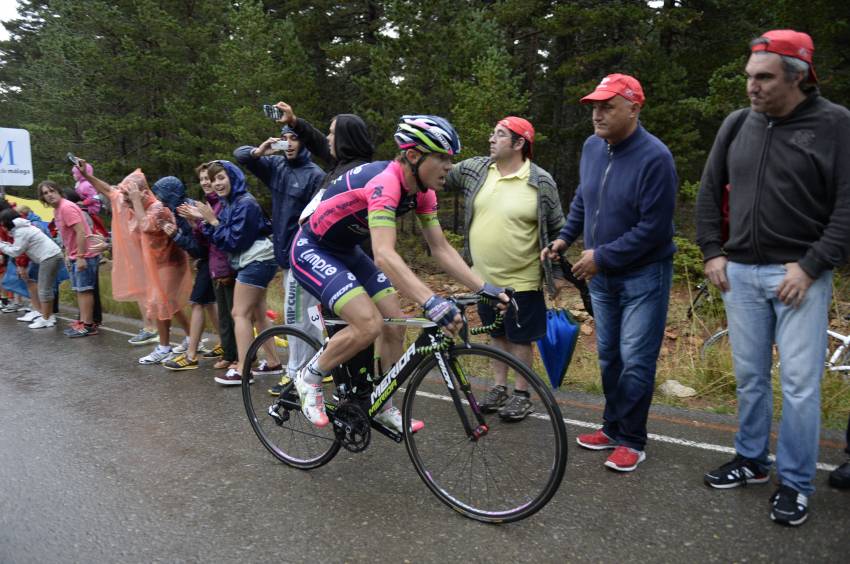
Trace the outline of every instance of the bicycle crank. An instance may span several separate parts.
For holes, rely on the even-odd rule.
[[[344,401],[337,406],[332,415],[335,435],[345,449],[354,453],[361,452],[368,447],[371,437],[371,430],[367,414],[356,402]]]

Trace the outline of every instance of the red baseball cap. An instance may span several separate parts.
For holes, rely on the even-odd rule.
[[[617,95],[637,104],[643,106],[645,99],[643,90],[638,80],[631,76],[623,74],[611,74],[602,79],[602,80],[593,92],[580,99],[580,103],[591,103],[595,101],[602,101],[610,99]]]
[[[535,131],[531,123],[527,120],[523,118],[514,116],[508,116],[499,121],[497,124],[506,128],[525,139],[529,146],[529,157],[531,157],[532,153]]]
[[[812,38],[808,34],[791,30],[772,30],[765,33],[752,43],[751,52],[757,52],[764,51],[799,59],[809,64],[809,79],[813,82],[817,83],[813,62],[814,47]]]

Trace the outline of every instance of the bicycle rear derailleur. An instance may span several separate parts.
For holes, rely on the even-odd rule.
[[[370,442],[371,434],[371,429],[368,417],[364,409],[354,401],[343,400],[333,412],[332,420],[335,435],[345,449],[354,453],[361,452],[367,448]]]

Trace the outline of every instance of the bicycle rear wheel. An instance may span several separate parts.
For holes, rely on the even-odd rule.
[[[287,326],[275,326],[264,331],[254,339],[247,354],[246,365],[256,368],[259,360],[266,359],[269,364],[277,364],[275,360],[268,360],[273,352],[282,366],[282,371],[275,374],[263,374],[253,370],[253,385],[248,378],[243,378],[242,387],[244,405],[251,425],[263,445],[279,460],[291,466],[302,469],[311,469],[321,466],[331,460],[339,450],[341,445],[336,439],[331,425],[320,429],[311,424],[301,413],[298,395],[285,372],[291,355],[298,354],[302,364],[307,362],[320,347],[320,343],[300,330]],[[284,381],[283,391],[279,396],[271,395],[271,388]],[[333,384],[325,384],[325,397],[330,399]]]
[[[532,515],[544,506],[556,492],[564,475],[567,457],[567,436],[561,412],[547,386],[528,368],[513,357],[489,346],[474,344],[470,347],[456,346],[446,354],[452,387],[459,392],[457,403],[452,397],[434,356],[428,357],[412,376],[405,395],[403,410],[407,450],[420,477],[440,500],[469,518],[492,523],[516,521]],[[469,402],[461,391],[461,379],[473,380],[480,399],[490,382],[477,381],[476,376],[488,375],[499,369],[508,370],[509,377],[524,378],[528,384],[535,412],[520,421],[504,420],[497,412],[484,415],[488,431],[476,440],[468,436],[461,418],[464,414],[474,429],[478,423]],[[408,431],[411,417],[424,421],[425,427],[414,434]]]

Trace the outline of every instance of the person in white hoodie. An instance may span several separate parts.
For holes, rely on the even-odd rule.
[[[14,240],[11,244],[0,240],[0,252],[15,257],[25,253],[33,262],[39,264],[38,285],[38,295],[41,305],[41,315],[32,320],[28,327],[34,329],[53,327],[56,321],[53,311],[54,288],[58,272],[61,266],[63,259],[61,248],[41,230],[19,215],[15,209],[8,209],[0,212],[0,224],[10,232]]]

